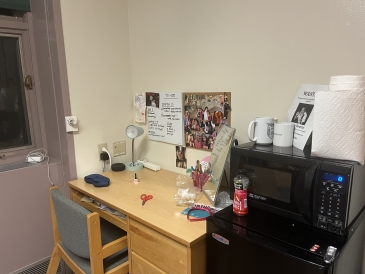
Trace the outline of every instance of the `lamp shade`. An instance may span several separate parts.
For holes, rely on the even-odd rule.
[[[144,132],[143,128],[133,125],[129,125],[126,129],[126,134],[130,139],[134,139],[143,134]]]

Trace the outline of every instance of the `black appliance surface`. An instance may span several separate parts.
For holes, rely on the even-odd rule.
[[[231,205],[215,214],[207,219],[207,272],[211,274],[226,273],[252,273],[256,274],[271,273],[279,273],[283,274],[290,273],[314,273],[332,273],[333,264],[328,264],[324,262],[323,257],[329,245],[337,248],[337,254],[339,254],[346,241],[340,238],[314,228],[287,220],[255,208],[249,209],[249,213],[246,217],[235,216]],[[242,265],[242,270],[236,268]]]
[[[311,148],[307,145],[303,151],[293,147],[279,147],[271,145],[257,145],[253,143],[248,143],[232,147],[230,163],[230,198],[233,199],[234,188],[233,181],[238,169],[244,168],[247,172],[247,176],[250,180],[248,199],[249,208],[256,208],[279,215],[292,221],[296,221],[349,239],[364,218],[365,198],[365,166],[360,166],[357,162],[322,158],[311,156]]]
[[[303,150],[297,148],[293,146],[289,147],[280,147],[272,145],[262,145],[256,144],[253,142],[250,142],[239,145],[240,147],[244,147],[251,150],[261,151],[268,152],[274,154],[287,155],[295,157],[311,159],[323,159],[322,157],[312,156],[311,153],[311,146],[305,146]],[[350,161],[337,159],[326,159],[328,160],[336,162],[349,163],[355,163],[354,161]]]

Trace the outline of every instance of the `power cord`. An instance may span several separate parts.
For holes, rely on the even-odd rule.
[[[110,160],[109,159],[109,156],[107,152],[103,151],[101,151],[100,156],[100,160],[103,161],[103,172],[105,172],[105,165],[106,161]]]
[[[34,150],[28,153],[28,155],[26,157],[26,162],[31,162],[38,163],[44,161],[45,157],[47,157],[47,151],[45,149],[41,148],[41,149]]]
[[[104,152],[106,152],[108,154],[109,158],[109,170],[111,170],[112,160],[110,154],[106,148],[104,147],[103,146],[101,151]],[[103,172],[105,167],[105,162],[104,160],[104,163]]]
[[[39,163],[43,161],[45,160],[43,159],[47,159],[47,173],[49,181],[53,187],[54,185],[54,184],[50,178],[50,171],[49,162],[50,158],[49,158],[47,150],[43,148],[39,148],[41,149],[32,150],[34,151],[29,152],[26,158],[25,162],[34,163]]]

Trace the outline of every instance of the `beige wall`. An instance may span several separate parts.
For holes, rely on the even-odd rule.
[[[247,141],[247,126],[253,117],[261,115],[271,115],[283,120],[300,84],[328,84],[330,76],[341,74],[365,74],[365,2],[357,0],[350,1],[340,0],[303,0],[299,1],[285,0],[272,1],[262,0],[148,0],[128,0],[133,88],[133,92],[144,92],[149,90],[214,91],[227,91],[232,93],[232,126],[237,129],[236,136],[240,143]],[[157,142],[149,142],[144,151],[145,156],[165,168],[172,170],[181,170],[174,167],[174,146]],[[200,157],[194,149],[187,149],[188,167]]]
[[[113,141],[125,140],[124,128],[133,121],[132,110],[132,92],[145,92],[150,90],[194,92],[213,91],[227,91],[232,93],[232,126],[237,129],[236,137],[240,143],[247,141],[247,127],[250,120],[257,115],[271,115],[283,120],[300,84],[328,84],[329,76],[341,74],[365,74],[365,31],[365,5],[362,1],[328,0],[321,1],[311,0],[294,1],[290,0],[267,1],[259,0],[113,0],[101,1],[93,0],[87,1],[73,0],[61,0],[66,53],[69,78],[72,113],[80,119],[80,131],[75,137],[78,176],[102,171],[96,150],[98,143],[107,142],[110,149]],[[166,169],[183,172],[175,167],[175,150],[173,145],[148,140],[145,132],[144,137],[136,139],[137,157],[144,157]],[[188,165],[205,156],[205,152],[187,149]],[[130,149],[127,156],[115,158],[120,162],[130,161]]]
[[[102,163],[97,152],[97,144],[107,143],[108,149],[112,154],[112,142],[126,140],[125,129],[129,124],[133,123],[132,108],[132,96],[129,43],[127,1],[119,0],[109,0],[105,1],[95,0],[82,1],[68,0],[61,0],[61,6],[70,97],[72,115],[78,116],[79,124],[79,132],[74,134],[76,161],[78,178],[93,173],[102,173]],[[130,145],[127,155],[113,158],[113,162],[123,162],[130,161]]]

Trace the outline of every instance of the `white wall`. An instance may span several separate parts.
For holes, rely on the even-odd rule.
[[[365,16],[365,2],[358,0],[347,1],[343,0],[329,1],[303,0],[299,1],[285,0],[270,1],[256,0],[132,0],[128,1],[133,86],[133,92],[180,90],[185,92],[200,91],[227,91],[232,93],[232,126],[237,129],[236,136],[240,143],[247,141],[247,126],[253,117],[261,115],[271,115],[283,120],[300,84],[328,84],[330,76],[342,74],[365,74]],[[150,141],[142,152],[149,160],[159,164],[166,169],[180,171],[175,166],[174,146]],[[187,149],[188,167],[202,156],[193,149]]]
[[[116,141],[127,140],[124,130],[129,124],[133,123],[132,108],[132,96],[129,41],[127,1],[119,0],[109,0],[105,1],[95,0],[82,1],[78,0],[61,0],[61,5],[66,57],[72,115],[77,115],[79,122],[79,132],[74,134],[77,171],[78,178],[93,173],[102,173],[102,166],[97,149],[97,144],[107,143],[108,149],[112,154],[112,143]],[[130,161],[130,144],[126,155],[113,158],[113,162],[125,162]]]
[[[80,131],[75,137],[78,176],[101,171],[101,166],[96,151],[98,143],[107,142],[110,150],[113,141],[127,140],[127,156],[113,159],[119,162],[130,161],[130,145],[124,133],[125,126],[133,122],[132,107],[132,96],[134,92],[181,90],[185,92],[226,91],[232,93],[232,126],[237,129],[236,137],[240,143],[248,141],[246,130],[250,120],[257,115],[271,115],[283,120],[300,84],[328,84],[330,76],[342,74],[365,74],[365,31],[365,5],[363,1],[327,0],[322,1],[310,0],[293,1],[289,0],[268,1],[260,0],[123,0],[97,1],[61,0],[72,113],[80,119]],[[136,139],[136,156],[161,165],[165,169],[183,173],[182,169],[175,168],[175,149],[173,145],[148,140],[146,132],[143,137]],[[188,148],[187,154],[189,166],[208,153]]]

